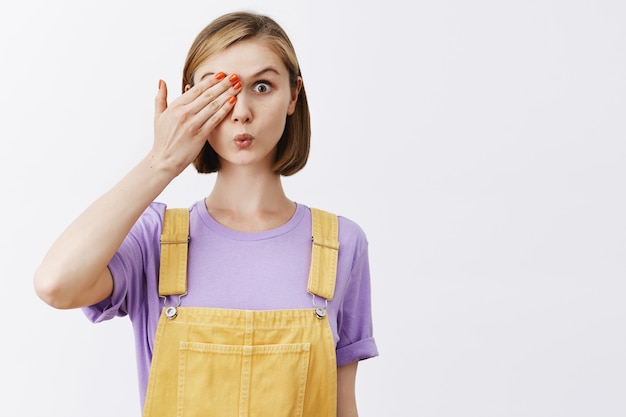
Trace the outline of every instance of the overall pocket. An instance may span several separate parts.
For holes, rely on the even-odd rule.
[[[310,343],[280,344],[251,346],[212,344],[193,342],[180,342],[179,358],[177,404],[177,417],[302,417],[308,371]]]

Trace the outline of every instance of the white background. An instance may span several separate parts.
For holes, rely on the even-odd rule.
[[[169,83],[171,99],[178,96],[183,60],[194,37],[209,21],[225,12],[244,9],[270,14],[288,31],[299,55],[313,119],[313,149],[307,169],[284,181],[290,198],[349,217],[364,227],[370,241],[375,333],[381,356],[360,364],[357,386],[360,416],[532,416],[626,416],[626,302],[626,199],[624,192],[626,145],[626,3],[620,0],[334,1],[120,1],[4,1],[0,7],[0,163],[2,191],[1,287],[0,416],[139,416],[132,331],[127,318],[93,326],[77,311],[56,311],[37,299],[32,288],[32,274],[52,241],[75,216],[126,173],[151,147],[153,101],[159,77]],[[188,169],[159,198],[173,206],[186,206],[209,193],[213,178]]]

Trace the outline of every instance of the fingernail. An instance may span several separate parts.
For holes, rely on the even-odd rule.
[[[215,78],[218,80],[223,80],[221,79],[225,78],[225,74],[222,72],[217,72],[219,73],[215,74]]]
[[[237,90],[241,88],[242,87],[242,83],[239,81],[237,81],[233,86],[234,89]]]
[[[234,104],[235,103],[237,99],[236,96],[231,96],[228,101],[230,104]]]
[[[229,81],[233,83],[237,82],[239,79],[238,75],[237,74],[233,74],[229,77]]]
[[[159,78],[158,85],[158,89],[159,91],[162,87],[162,85],[163,81],[160,79]]]

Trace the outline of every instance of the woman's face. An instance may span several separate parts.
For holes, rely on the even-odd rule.
[[[231,113],[210,135],[207,139],[220,158],[222,170],[235,166],[246,166],[270,170],[275,158],[276,146],[285,129],[286,117],[294,112],[299,88],[294,90],[290,87],[288,70],[276,53],[261,40],[253,38],[236,43],[225,50],[210,57],[198,67],[194,75],[195,85],[204,77],[223,72],[229,77],[236,73],[243,84]]]

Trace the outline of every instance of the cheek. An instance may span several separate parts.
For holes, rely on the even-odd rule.
[[[225,124],[221,123],[213,129],[211,131],[207,137],[206,139],[209,144],[215,149],[219,148],[221,142],[222,144],[223,140],[222,138],[226,137],[225,136],[224,129],[224,125]]]
[[[295,110],[295,102],[290,99],[290,97],[283,97],[280,101],[280,103],[277,103],[276,107],[278,108],[277,112],[285,117],[289,116],[293,114]]]
[[[268,124],[270,123],[274,124],[278,127],[282,125],[286,120],[286,119],[289,114],[289,105],[283,100],[279,101],[270,106],[266,107],[263,112]]]

